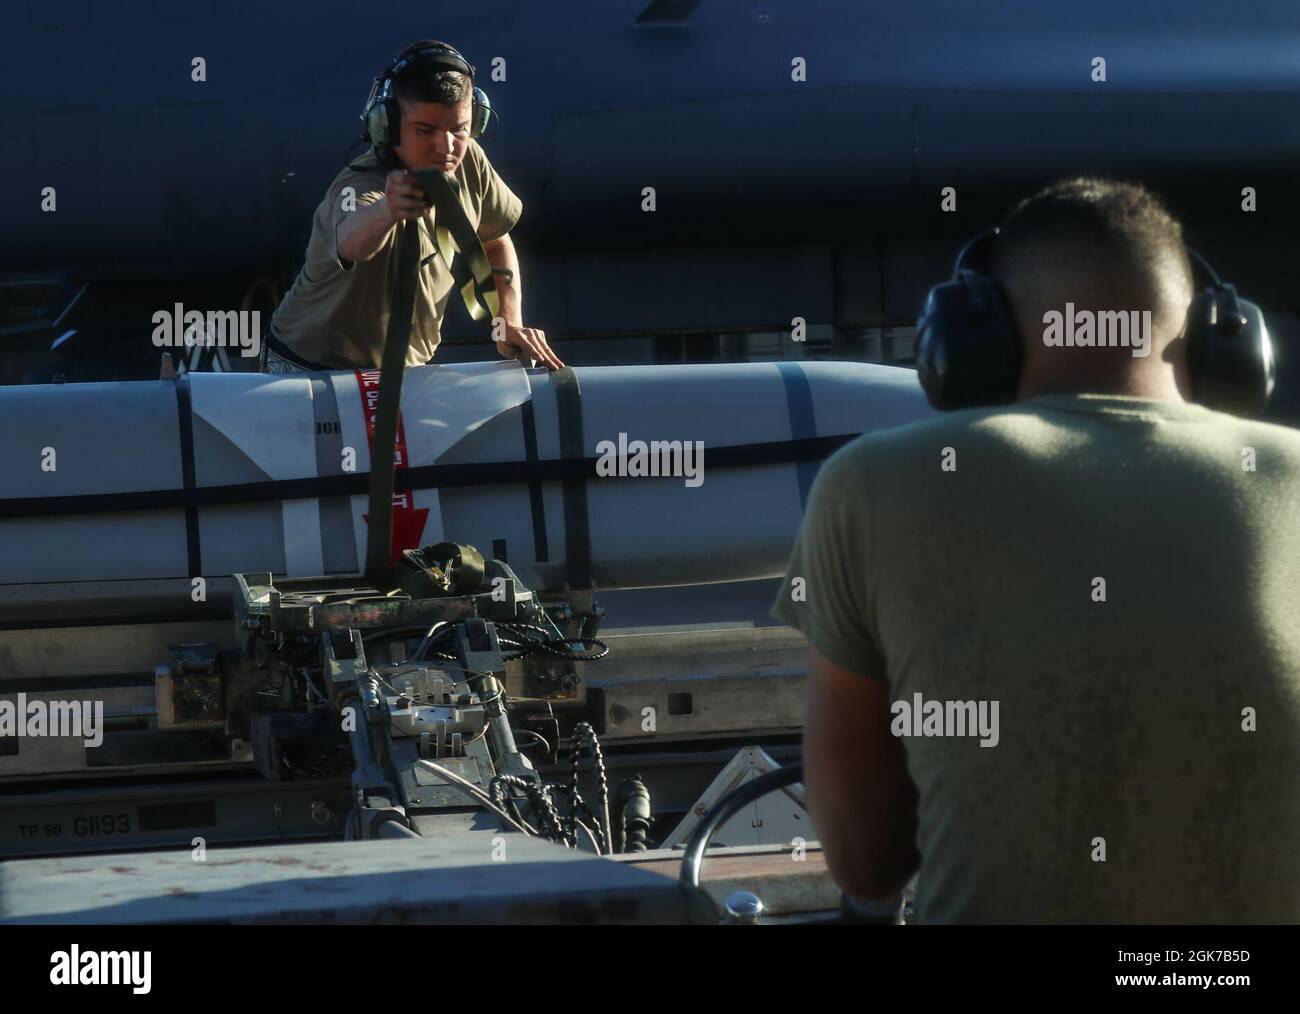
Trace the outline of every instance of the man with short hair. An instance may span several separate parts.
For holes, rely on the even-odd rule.
[[[522,203],[498,175],[470,131],[475,99],[473,79],[453,67],[468,66],[455,50],[436,40],[421,40],[399,53],[392,66],[405,68],[393,76],[392,88],[400,110],[400,125],[392,145],[371,144],[373,149],[337,175],[316,211],[304,266],[272,318],[263,370],[276,373],[302,370],[379,368],[381,362],[398,259],[398,225],[412,220],[420,227],[420,268],[406,366],[429,363],[439,343],[444,310],[456,287],[452,272],[437,249],[434,231],[437,217],[412,171],[430,169],[447,173],[455,180],[455,191],[494,271],[502,321],[496,336],[500,354],[536,360],[552,369],[563,366],[540,329],[522,326],[522,280],[510,231],[521,217]]]
[[[914,914],[919,922],[1292,922],[1300,920],[1300,578],[1300,433],[1191,404],[1183,326],[1194,288],[1180,227],[1156,198],[1139,186],[1082,178],[1057,183],[1017,206],[994,241],[991,269],[1010,307],[1024,353],[1015,403],[963,411],[858,439],[829,459],[815,483],[774,615],[804,632],[812,645],[803,753],[810,814],[835,879],[850,897],[889,899],[919,870]],[[1132,348],[1048,342],[1045,323],[1068,304],[1094,312],[1150,310],[1149,355]]]

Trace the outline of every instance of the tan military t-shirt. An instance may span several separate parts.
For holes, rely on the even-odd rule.
[[[967,411],[858,439],[835,455],[817,478],[774,615],[801,629],[824,656],[850,671],[867,672],[882,657],[897,724],[909,765],[919,796],[917,919],[932,922],[1300,922],[1300,432],[1192,406],[1113,396],[1060,394],[997,409]],[[969,708],[948,708],[947,701],[998,702],[996,745],[984,747]],[[795,577],[806,578],[806,602],[795,602]]]
[[[272,333],[298,355],[310,361],[337,368],[379,368],[389,320],[390,298],[397,266],[397,229],[392,229],[384,246],[370,260],[353,264],[338,259],[336,231],[346,216],[344,188],[355,190],[355,209],[362,209],[383,197],[387,172],[370,151],[352,164],[364,167],[362,171],[346,168],[336,176],[316,212],[303,268],[272,318]],[[522,203],[501,179],[476,141],[471,139],[468,152],[454,174],[462,204],[481,241],[488,242],[509,232],[521,217]],[[421,269],[406,365],[422,365],[431,359],[440,341],[440,326],[446,304],[454,288],[454,278],[434,246],[435,212],[432,208],[420,222]]]

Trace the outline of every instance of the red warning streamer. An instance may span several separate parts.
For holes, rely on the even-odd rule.
[[[429,511],[429,508],[414,508],[413,495],[409,492],[395,492],[393,499],[392,560],[395,565],[404,549],[418,549]],[[373,454],[374,424],[379,398],[380,370],[355,371],[361,397],[368,444]],[[408,466],[403,423],[399,413],[395,451],[395,469],[405,470]],[[363,519],[368,523],[368,515],[363,514]]]

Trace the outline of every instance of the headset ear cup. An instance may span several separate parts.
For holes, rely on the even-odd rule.
[[[918,377],[931,405],[942,411],[1013,401],[1019,384],[1021,351],[1012,316],[994,280],[975,271],[960,270],[957,279],[934,286],[928,294],[917,323],[917,359]]]
[[[958,284],[950,282],[937,285],[930,289],[917,322],[916,359],[919,380],[931,406],[937,409],[946,410],[953,406],[949,392],[950,376],[949,337],[952,331],[951,321],[961,316],[961,311],[955,307],[964,297],[964,293],[956,291]]]
[[[400,122],[400,111],[395,100],[390,98],[378,100],[372,104],[367,114],[367,138],[373,146],[390,147],[398,142],[398,126]]]
[[[491,104],[484,90],[476,86],[473,90],[473,101],[471,131],[471,137],[477,139],[485,134],[491,115]]]
[[[1271,340],[1259,305],[1238,297],[1230,285],[1220,285],[1200,291],[1189,306],[1185,335],[1192,400],[1209,408],[1247,417],[1262,415],[1267,408],[1275,385],[1276,369]]]

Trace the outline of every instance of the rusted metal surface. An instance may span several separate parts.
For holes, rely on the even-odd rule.
[[[170,646],[171,666],[159,666],[155,671],[158,727],[166,729],[183,730],[221,726],[224,718],[220,655],[219,647],[211,641]]]

